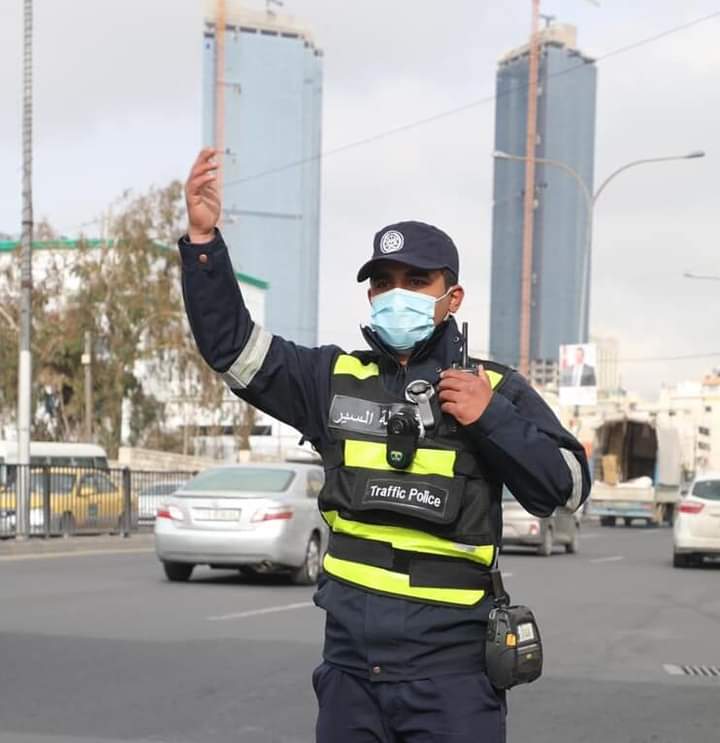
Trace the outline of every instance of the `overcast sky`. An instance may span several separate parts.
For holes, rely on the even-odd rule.
[[[622,175],[603,196],[597,209],[591,316],[593,333],[619,337],[622,359],[720,352],[720,283],[683,280],[683,271],[720,275],[718,166],[720,162],[720,18],[599,62],[596,181],[629,160],[705,149],[709,155],[703,160],[644,166]],[[35,215],[73,235],[128,187],[139,190],[184,176],[201,142],[201,79],[202,19],[201,0],[35,0]],[[468,295],[462,318],[471,321],[472,348],[487,349],[494,109],[493,102],[328,158],[323,163],[321,256],[320,339],[353,348],[361,343],[356,326],[368,318],[364,291],[354,283],[354,268],[367,258],[373,233],[386,223],[411,218],[432,222],[449,232],[460,248],[463,279]],[[528,38],[529,0],[362,0],[285,0],[285,9],[312,28],[325,54],[323,148],[327,150],[492,95],[497,58]],[[599,9],[586,0],[544,0],[542,11],[579,27],[579,48],[597,57],[720,9],[712,0],[603,0]],[[0,0],[0,86],[3,114],[0,118],[0,232],[20,233],[22,1]],[[662,384],[697,378],[720,362],[720,356],[685,361],[622,363],[624,385],[650,396]]]

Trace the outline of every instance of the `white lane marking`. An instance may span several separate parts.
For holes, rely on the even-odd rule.
[[[501,573],[501,577],[504,578],[509,578],[513,577],[514,574],[512,572],[508,572],[502,571]]]
[[[59,552],[37,553],[22,555],[6,555],[0,556],[0,561],[13,561],[36,560],[57,558],[108,555],[135,554],[145,554],[155,552],[154,548],[132,548],[130,549],[89,550],[70,552]]]
[[[664,664],[663,667],[666,672],[671,675],[685,675],[685,673],[681,667],[676,665],[670,664]]]
[[[264,608],[223,615],[207,617],[207,621],[223,621],[276,613],[312,607],[316,605],[312,602],[300,602],[290,604]]]
[[[625,559],[624,556],[616,555],[617,556],[612,556],[600,558],[592,559],[588,561],[591,563],[603,563],[621,561]]]

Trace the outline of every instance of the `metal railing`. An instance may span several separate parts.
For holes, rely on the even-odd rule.
[[[57,535],[71,536],[77,534],[117,533],[127,536],[134,531],[152,525],[157,510],[162,502],[196,473],[185,471],[163,472],[85,467],[6,465],[0,485],[0,538],[16,537],[18,521],[18,482],[26,472],[30,479],[29,535],[49,537]]]

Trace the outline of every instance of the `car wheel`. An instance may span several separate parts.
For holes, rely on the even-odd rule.
[[[576,531],[572,537],[571,541],[565,545],[565,550],[567,554],[576,554],[578,551],[578,536]]]
[[[71,513],[67,513],[62,516],[60,523],[60,530],[61,534],[65,537],[70,537],[74,535],[76,530],[76,525],[74,517]]]
[[[681,568],[688,567],[691,563],[691,557],[693,556],[687,554],[674,552],[673,555],[673,566],[677,568]]]
[[[164,561],[163,566],[167,579],[173,582],[185,582],[189,580],[194,568],[194,564],[176,562]]]
[[[542,542],[538,548],[538,555],[547,557],[553,554],[553,534],[552,529],[548,527],[544,530]]]
[[[313,585],[317,583],[321,565],[321,553],[320,540],[317,534],[313,534],[310,538],[306,548],[305,559],[303,563],[299,568],[292,572],[292,582],[298,585]]]
[[[616,521],[615,517],[605,516],[600,518],[600,522],[601,526],[608,527],[613,527],[616,525]]]
[[[624,524],[626,527],[630,527],[632,524],[632,518],[625,517],[624,520]]]

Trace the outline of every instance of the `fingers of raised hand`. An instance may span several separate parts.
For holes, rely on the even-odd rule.
[[[198,176],[189,181],[188,186],[188,193],[193,196],[197,195],[209,188],[213,190],[217,190],[214,183],[216,179],[216,174],[213,172]]]
[[[197,187],[199,181],[206,183],[214,178],[219,164],[214,160],[216,152],[213,148],[205,148],[198,156],[191,169],[187,182],[188,189]]]

